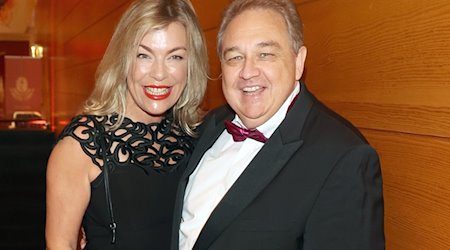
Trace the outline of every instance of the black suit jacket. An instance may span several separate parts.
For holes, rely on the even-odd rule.
[[[306,88],[302,82],[299,97],[284,120],[244,171],[213,211],[202,230],[193,249],[221,249],[225,250],[252,249],[340,249],[345,250],[384,249],[382,178],[379,161],[377,154],[355,127],[320,103]],[[190,175],[194,170],[205,152],[209,149],[224,130],[223,119],[232,120],[235,115],[229,107],[225,106],[210,113],[204,123],[200,138],[179,186],[175,208],[174,227],[172,238],[172,249],[178,249],[178,233],[183,203],[184,191]]]

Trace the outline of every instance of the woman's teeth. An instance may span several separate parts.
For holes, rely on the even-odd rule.
[[[146,92],[147,92],[152,95],[164,95],[168,93],[169,92],[169,88],[159,88],[151,87],[147,87],[145,88]]]

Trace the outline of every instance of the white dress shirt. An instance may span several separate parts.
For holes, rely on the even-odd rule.
[[[179,234],[179,242],[180,250],[191,250],[193,247],[202,229],[214,209],[241,174],[263,146],[265,144],[252,139],[247,139],[241,142],[234,142],[231,135],[225,130],[224,131],[209,150],[205,152],[196,169],[191,175],[186,188]],[[294,90],[281,107],[269,120],[257,128],[261,132],[268,138],[271,136],[284,119],[291,103],[300,90],[299,84],[297,84]],[[244,127],[237,114],[232,122]]]

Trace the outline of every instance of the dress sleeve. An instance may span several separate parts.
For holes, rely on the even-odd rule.
[[[83,151],[91,158],[92,162],[100,168],[103,166],[101,158],[100,151],[99,135],[105,132],[104,126],[102,125],[103,117],[98,117],[90,115],[78,115],[72,119],[70,123],[65,127],[56,140],[58,141],[68,136],[73,138],[78,141]]]

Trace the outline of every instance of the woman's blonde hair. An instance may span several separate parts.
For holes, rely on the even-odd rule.
[[[174,22],[180,22],[186,29],[188,45],[188,73],[186,86],[179,99],[172,109],[174,120],[174,124],[191,136],[195,135],[194,130],[200,122],[201,116],[199,112],[199,106],[203,99],[206,90],[208,67],[206,43],[195,12],[189,0],[139,0],[132,3],[119,22],[103,57],[97,69],[95,86],[84,106],[83,113],[97,115],[108,115],[114,113],[119,114],[119,118],[113,129],[123,122],[126,105],[127,83],[127,74],[136,56],[138,45],[147,32],[164,28]]]

